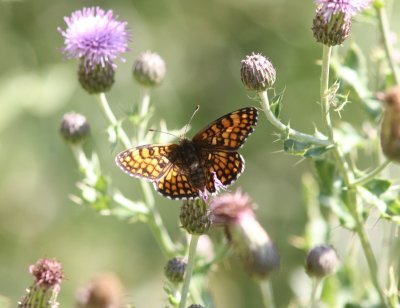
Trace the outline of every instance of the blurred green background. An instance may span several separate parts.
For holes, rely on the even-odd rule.
[[[311,133],[315,124],[320,125],[320,111],[317,103],[319,92],[319,69],[317,61],[321,53],[321,46],[315,43],[310,29],[315,8],[313,1],[274,0],[132,1],[92,1],[8,0],[0,2],[0,164],[0,293],[16,302],[32,281],[27,267],[41,257],[54,257],[63,263],[66,276],[59,299],[63,307],[72,307],[76,289],[98,272],[115,271],[123,282],[127,299],[137,307],[161,307],[165,299],[163,269],[165,261],[148,227],[142,224],[129,224],[111,217],[102,217],[95,212],[70,201],[69,194],[79,193],[74,184],[81,178],[71,151],[59,136],[59,125],[63,114],[73,110],[86,115],[92,127],[92,138],[85,146],[86,152],[97,151],[104,171],[127,196],[134,198],[137,193],[137,182],[123,174],[114,164],[114,156],[121,147],[113,151],[107,141],[106,123],[94,97],[89,96],[79,87],[76,76],[77,61],[65,61],[59,51],[64,42],[56,27],[66,28],[63,17],[84,6],[98,5],[105,9],[113,9],[120,19],[128,22],[133,38],[125,63],[119,62],[115,85],[108,96],[115,113],[120,116],[140,99],[140,90],[131,78],[131,66],[138,54],[146,50],[158,52],[166,61],[167,73],[165,82],[152,93],[152,105],[156,107],[155,124],[164,117],[170,129],[179,128],[186,124],[196,104],[202,106],[193,123],[190,135],[217,117],[241,107],[257,104],[240,83],[240,60],[252,52],[261,52],[270,58],[277,71],[276,91],[285,90],[283,120],[290,121],[292,127]],[[289,237],[302,234],[306,217],[301,197],[301,175],[312,167],[310,163],[280,152],[282,144],[274,142],[274,130],[261,114],[257,129],[241,151],[246,161],[246,170],[231,190],[241,187],[258,205],[257,214],[264,227],[274,240],[281,254],[281,270],[272,277],[278,308],[287,305],[292,293],[288,282],[293,271],[304,264],[304,253],[290,245]],[[256,283],[248,277],[235,258],[230,258],[221,268],[210,273],[210,285],[217,307],[261,307],[261,297]],[[179,236],[179,203],[157,196],[157,205],[174,239]],[[377,38],[374,27],[355,24],[352,38],[365,45],[376,44]]]

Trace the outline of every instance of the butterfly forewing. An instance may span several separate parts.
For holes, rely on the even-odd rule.
[[[198,133],[192,139],[194,143],[202,144],[204,148],[216,148],[220,147],[229,150],[237,150],[242,146],[247,138],[254,130],[253,126],[257,125],[258,112],[255,107],[246,107],[225,115],[216,120]]]
[[[146,145],[126,150],[117,155],[116,160],[117,165],[125,172],[130,175],[147,179],[153,181],[161,178],[171,166],[168,156],[179,147],[177,144],[167,144],[165,145]]]

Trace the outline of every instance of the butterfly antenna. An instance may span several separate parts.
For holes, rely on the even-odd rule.
[[[170,135],[176,138],[180,138],[179,137],[171,133],[155,129],[150,129],[147,131],[152,132],[161,133],[165,134]]]
[[[185,137],[187,132],[192,120],[199,109],[200,107],[201,106],[197,105],[189,121],[186,125],[184,132],[183,137]]]

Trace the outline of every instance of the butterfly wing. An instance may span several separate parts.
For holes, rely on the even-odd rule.
[[[145,145],[129,149],[119,153],[116,157],[116,164],[128,175],[146,179],[151,181],[155,181],[159,179],[170,169],[172,164],[169,159],[179,146],[176,144],[167,144],[163,145]]]
[[[162,195],[171,199],[193,199],[199,197],[199,190],[193,187],[191,184],[188,176],[182,172],[177,165],[172,165],[159,180],[154,183],[155,189]]]
[[[258,112],[255,107],[246,107],[227,114],[214,121],[209,125],[203,129],[193,137],[192,141],[203,148],[214,148],[212,149],[221,148],[230,151],[234,151],[238,149],[243,145],[247,138],[254,130],[254,126],[257,124]]]
[[[205,167],[207,171],[207,190],[212,193],[213,193],[218,189],[215,187],[219,180],[224,187],[233,184],[235,181],[244,170],[245,165],[243,157],[237,152],[216,151],[203,154],[205,162]]]

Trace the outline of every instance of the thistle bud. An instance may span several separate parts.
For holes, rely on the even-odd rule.
[[[193,304],[187,307],[190,308],[203,308],[205,307],[199,304]]]
[[[60,127],[60,132],[62,136],[67,142],[75,144],[84,141],[90,133],[90,126],[86,119],[86,117],[82,115],[77,113],[72,112],[64,115]]]
[[[173,283],[179,283],[183,281],[184,275],[186,269],[187,263],[186,261],[180,258],[173,258],[168,261],[164,269],[165,275],[168,279],[170,281]]]
[[[335,273],[339,264],[339,259],[337,254],[335,250],[332,246],[328,245],[320,245],[315,247],[308,253],[306,261],[306,271],[309,276],[312,277],[322,278],[331,275]]]
[[[103,273],[99,274],[95,277],[83,287],[77,291],[76,300],[76,308],[118,308],[122,307],[122,285],[118,277],[113,273]]]
[[[87,91],[90,94],[97,94],[101,93],[106,92],[111,89],[111,88],[114,83],[115,69],[112,63],[106,62],[105,61],[104,65],[100,64],[96,64],[92,66],[87,65],[87,63],[81,60],[78,73],[79,81],[83,89]]]
[[[342,44],[346,40],[350,33],[352,23],[351,19],[344,14],[340,13],[333,15],[331,19],[327,20],[323,10],[318,10],[314,19],[312,28],[313,34],[317,42],[321,43],[328,46],[333,46]]]
[[[136,80],[142,85],[148,87],[153,87],[159,85],[164,79],[166,72],[166,68],[164,60],[156,53],[149,51],[146,52],[142,53],[134,63],[133,68],[133,74]]]
[[[224,226],[228,237],[233,247],[235,254],[239,256],[244,266],[251,275],[260,279],[267,278],[271,273],[279,268],[280,259],[276,248],[267,233],[256,219],[251,202],[250,198],[239,191],[234,194],[230,193],[222,195],[214,199],[210,207],[213,219],[213,223]]]
[[[202,198],[195,200],[187,200],[183,201],[180,212],[180,221],[183,227],[187,232],[191,234],[195,234],[199,235],[207,233],[211,226],[211,218],[207,203]]]
[[[396,162],[400,162],[400,86],[397,86],[380,95],[380,99],[384,101],[385,105],[381,127],[380,138],[382,150],[387,158]]]
[[[241,78],[242,82],[248,89],[260,92],[265,90],[269,88],[275,83],[276,77],[276,73],[275,69],[272,64],[267,58],[260,54],[251,53],[253,54],[244,58],[241,62]]]
[[[39,260],[36,264],[29,266],[29,272],[34,276],[34,282],[31,287],[27,291],[27,295],[18,303],[18,307],[23,308],[36,307],[36,303],[44,303],[46,307],[55,308],[59,307],[57,301],[57,297],[60,290],[60,285],[64,277],[64,275],[61,263],[53,259],[44,258]]]

